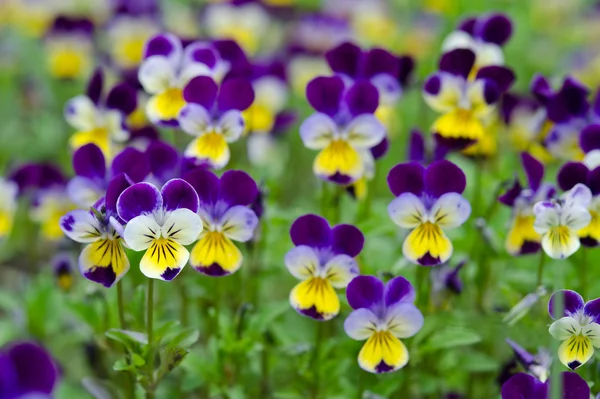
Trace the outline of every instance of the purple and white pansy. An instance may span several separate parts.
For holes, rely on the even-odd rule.
[[[551,391],[551,380],[541,381],[530,375],[521,372],[515,375],[503,384],[501,394],[501,399],[548,399],[552,398]],[[564,372],[560,374],[562,381],[561,386],[562,391],[561,398],[566,399],[590,399],[590,389],[586,381],[576,373],[570,372]]]

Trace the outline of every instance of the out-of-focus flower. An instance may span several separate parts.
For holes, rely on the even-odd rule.
[[[485,126],[496,105],[502,94],[508,90],[514,80],[514,74],[510,69],[500,66],[491,66],[483,67],[477,71],[472,79],[467,79],[473,69],[475,60],[475,53],[467,49],[457,49],[444,54],[440,61],[439,67],[440,71],[429,77],[425,83],[423,92],[425,100],[432,109],[443,114],[434,123],[432,130],[438,140],[452,148],[463,149],[482,139],[486,133]]]
[[[52,259],[51,263],[55,279],[58,286],[62,291],[66,292],[70,291],[73,285],[73,267],[72,265],[73,261],[70,253],[60,252]]]
[[[381,373],[395,371],[405,366],[409,360],[409,353],[405,346],[400,339],[412,337],[422,328],[424,320],[421,313],[414,304],[415,292],[411,284],[403,277],[394,278],[384,285],[380,280],[373,276],[358,276],[351,281],[347,288],[346,294],[349,304],[354,310],[347,318],[344,323],[345,333],[355,340],[367,340],[358,356],[358,362],[361,368],[372,373]]]
[[[237,141],[244,132],[245,122],[242,112],[250,106],[254,99],[254,92],[249,81],[239,78],[226,79],[220,86],[211,78],[207,76],[198,76],[189,81],[183,92],[183,97],[187,103],[181,110],[178,117],[179,124],[185,132],[196,137],[187,147],[184,155],[208,162],[213,168],[220,169],[226,166],[230,158],[229,143]]]
[[[14,217],[17,207],[17,200],[18,188],[17,184],[0,176],[0,239],[9,235],[12,229]]]
[[[120,70],[125,72],[135,70],[140,64],[144,57],[144,47],[146,42],[160,31],[159,21],[152,15],[139,15],[123,12],[121,12],[114,16],[106,28],[107,42],[107,49],[110,55],[112,63]]]
[[[369,169],[373,167],[373,157],[370,150],[386,138],[386,129],[373,114],[378,107],[378,92],[375,86],[367,81],[361,81],[353,84],[350,88],[346,89],[343,81],[339,76],[333,77],[319,77],[310,82],[306,90],[306,95],[310,104],[317,112],[305,120],[300,127],[300,134],[305,146],[310,149],[321,150],[313,163],[313,171],[318,177],[338,184],[349,185],[365,175]]]
[[[73,18],[65,16],[60,16],[56,18],[46,34],[45,41],[45,47],[47,54],[47,65],[50,75],[59,79],[77,79],[82,78],[88,74],[92,67],[94,54],[93,43],[93,37],[94,25],[90,20],[86,19]]]
[[[549,327],[550,334],[556,339],[563,342],[558,349],[559,360],[566,366],[574,370],[587,362],[594,355],[594,348],[600,348],[600,299],[591,300],[586,303],[577,292],[569,290],[561,290],[554,293],[550,299],[548,306],[549,314],[556,321]],[[562,314],[557,308],[556,301],[562,301]]]
[[[510,339],[506,339],[507,344],[510,346],[516,359],[526,371],[534,376],[542,382],[545,382],[550,374],[550,367],[552,362],[552,358],[549,352],[545,349],[541,348],[536,355],[533,355]]]
[[[448,36],[444,41],[442,45],[442,52],[448,52],[457,49],[470,49],[476,56],[473,73],[486,66],[504,64],[504,57],[502,48],[510,38],[512,34],[512,23],[508,16],[498,13],[478,17],[468,18],[461,22],[457,29]]]
[[[446,292],[448,292],[455,294],[461,294],[463,287],[463,283],[459,275],[466,263],[465,259],[453,267],[447,264],[444,264],[432,269],[431,277],[432,287],[432,295],[437,298]]]
[[[184,246],[194,243],[202,230],[202,222],[197,214],[199,203],[198,196],[192,186],[182,179],[172,179],[165,184],[160,191],[153,185],[149,183],[138,183],[126,189],[118,198],[117,205],[118,215],[126,224],[123,235],[127,246],[136,251],[146,251],[140,262],[140,270],[146,277],[168,281],[172,280],[179,274],[190,258],[189,252]]]
[[[52,394],[60,378],[59,372],[57,366],[49,353],[41,346],[32,342],[23,341],[10,344],[0,350],[0,398],[4,399],[45,398],[52,397]]]
[[[577,251],[580,246],[580,241],[578,236],[578,232],[590,224],[592,218],[588,209],[592,198],[592,194],[589,188],[581,184],[577,184],[569,191],[565,195],[563,199],[539,202],[534,205],[533,212],[535,216],[534,230],[542,236],[541,244],[543,249],[551,258],[558,259],[565,259]]]
[[[68,212],[60,220],[60,227],[66,236],[77,242],[86,244],[79,257],[79,267],[83,277],[109,288],[121,279],[128,272],[130,264],[123,248],[122,229],[117,212],[117,198],[130,184],[126,176],[121,174],[114,178],[108,186],[105,198],[98,202],[95,208],[88,210],[76,210]]]
[[[529,188],[523,188],[516,177],[513,184],[504,194],[498,197],[498,201],[512,208],[512,219],[510,229],[506,238],[505,247],[508,253],[514,256],[534,253],[540,250],[541,237],[534,228],[535,217],[533,207],[537,202],[549,200],[555,193],[555,188],[551,185],[542,182],[544,174],[544,165],[528,153],[521,153],[521,162],[527,178]]]
[[[149,160],[145,154],[138,150],[130,147],[126,148],[115,157],[110,166],[110,170],[107,170],[106,160],[100,148],[94,144],[88,144],[74,151],[72,162],[76,176],[69,181],[66,188],[67,193],[73,202],[83,208],[88,208],[95,204],[105,193],[109,183],[113,177],[123,173],[134,183],[142,181],[150,172]]]
[[[444,159],[448,152],[448,148],[435,139],[432,144],[433,148],[428,148],[427,143],[423,134],[419,129],[412,129],[410,133],[407,151],[407,160],[424,164],[428,164],[432,162]]]
[[[291,226],[290,235],[295,247],[288,252],[285,257],[285,264],[291,274],[301,281],[294,288],[290,294],[290,302],[293,308],[299,313],[314,319],[323,321],[333,319],[339,312],[341,304],[334,288],[342,289],[346,287],[350,281],[359,274],[358,264],[354,258],[361,252],[364,242],[364,237],[358,228],[351,225],[343,224],[331,227],[325,218],[310,214],[299,217]]]
[[[246,242],[252,239],[255,230],[258,224],[258,219],[251,207],[258,194],[258,187],[252,178],[243,171],[227,171],[220,178],[208,170],[199,168],[190,171],[184,175],[184,179],[194,187],[200,199],[200,205],[198,210],[204,229],[191,253],[190,263],[197,271],[210,276],[224,276],[234,273],[241,267],[243,259],[242,253],[233,242]]]
[[[402,228],[411,230],[403,245],[403,254],[411,262],[425,266],[431,266],[446,262],[450,257],[453,251],[453,246],[442,230],[456,228],[463,224],[468,218],[471,212],[471,208],[469,202],[461,196],[466,186],[466,177],[459,167],[446,160],[441,160],[433,163],[426,168],[416,162],[411,162],[397,165],[389,172],[387,180],[390,190],[397,197],[388,205],[388,211],[392,220]]]
[[[103,86],[104,76],[102,71],[98,68],[92,76],[87,87],[86,94],[77,96],[68,101],[65,106],[64,113],[65,118],[70,125],[77,130],[70,139],[70,145],[75,149],[90,143],[97,145],[102,151],[107,159],[111,159],[115,151],[115,146],[124,142],[129,138],[129,134],[125,127],[125,118],[136,109],[137,101],[137,95],[134,88],[126,83],[116,84],[105,97],[103,93]]]
[[[548,399],[551,397],[550,392],[551,385],[550,380],[543,382],[534,377],[524,373],[518,373],[510,379],[502,386],[501,395],[502,399],[519,399],[523,398],[532,399]],[[571,372],[561,372],[563,397],[571,399],[589,399],[590,395],[590,388],[585,380],[575,373]]]

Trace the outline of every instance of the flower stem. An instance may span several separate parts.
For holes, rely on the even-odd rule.
[[[154,399],[154,368],[153,325],[153,313],[154,279],[149,278],[147,288],[147,301],[146,305],[147,317],[146,319],[147,325],[148,351],[149,351],[148,362],[148,372],[149,382],[148,387],[146,390],[146,399]]]
[[[311,395],[311,399],[318,399],[319,395],[320,385],[320,363],[319,361],[324,332],[325,322],[317,322],[313,355],[311,361],[311,367],[314,372],[314,377]]]
[[[121,329],[127,329],[124,313],[124,305],[123,296],[122,281],[118,281],[117,284],[117,293],[118,311],[118,315]]]
[[[579,267],[580,287],[580,291],[581,295],[585,298],[587,297],[587,285],[588,279],[592,276],[588,276],[587,248],[583,247],[581,250],[581,258]]]
[[[542,285],[544,267],[545,263],[545,253],[542,249],[540,252],[540,257],[538,265],[537,276],[537,282],[536,286],[538,286]]]

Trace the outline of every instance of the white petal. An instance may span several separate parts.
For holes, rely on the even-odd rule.
[[[545,252],[553,259],[564,259],[570,256],[580,248],[580,241],[575,231],[570,230],[566,231],[563,231],[559,228],[554,228],[549,230],[543,235],[541,244]]]
[[[387,105],[392,105],[398,101],[402,95],[402,88],[398,80],[391,75],[386,73],[382,73],[372,77],[370,80],[373,85],[378,89],[379,94],[379,98],[380,104]]]
[[[167,57],[155,55],[157,56],[152,56],[145,60],[141,65],[138,72],[138,78],[145,91],[150,94],[158,94],[170,88],[175,82],[175,69],[172,62]]]
[[[244,131],[245,127],[245,122],[241,112],[236,110],[230,110],[223,114],[220,119],[218,125],[227,142],[234,142],[240,138]]]
[[[68,197],[77,205],[83,208],[88,208],[92,206],[102,197],[104,193],[101,189],[98,184],[91,180],[80,176],[74,176],[68,183],[66,188]]]
[[[327,262],[323,269],[326,278],[334,288],[345,288],[353,278],[359,275],[359,268],[355,259],[345,254],[341,254],[334,257]]]
[[[196,241],[203,228],[203,225],[199,215],[186,208],[181,208],[173,211],[168,215],[162,227],[162,236],[167,237],[183,245],[189,245]]]
[[[124,117],[122,113],[116,110],[109,110],[103,113],[103,119],[112,139],[117,142],[123,142],[129,140],[129,131],[126,129]]]
[[[455,49],[469,49],[474,50],[475,44],[473,37],[466,32],[461,30],[457,30],[450,33],[444,40],[442,44],[442,52],[445,53]]]
[[[365,340],[372,336],[377,330],[379,320],[375,314],[369,309],[365,308],[361,308],[351,312],[344,322],[344,330],[349,337],[356,340]]]
[[[403,193],[391,202],[388,206],[388,212],[393,222],[400,226],[400,227],[409,229],[414,228],[421,224],[425,220],[426,214],[426,208],[420,199],[415,195],[411,193]]]
[[[181,129],[188,134],[196,136],[209,132],[211,128],[212,119],[206,109],[200,105],[189,103],[182,108],[179,113],[178,119]]]
[[[320,265],[318,257],[314,250],[310,247],[303,245],[294,248],[287,252],[284,259],[285,264],[289,272],[295,277],[300,280],[305,280],[316,275]]]
[[[328,116],[321,113],[317,113],[308,117],[302,124],[299,129],[301,138],[305,147],[316,150],[325,148],[332,140],[337,131],[337,124]]]
[[[69,212],[60,219],[60,226],[63,232],[71,239],[77,242],[84,243],[90,243],[100,239],[104,230],[94,215],[88,211],[80,210],[76,210]]]
[[[580,183],[579,183],[566,193],[565,198],[565,206],[578,205],[584,207],[588,207],[591,202],[592,196],[590,189],[586,186]]]
[[[64,111],[64,115],[67,122],[74,128],[82,131],[91,130],[97,127],[97,109],[95,104],[86,95],[80,95],[73,98],[66,103]]]
[[[592,218],[590,213],[587,208],[580,206],[573,206],[564,208],[563,209],[560,216],[560,224],[566,226],[572,230],[579,230],[586,227],[590,224]]]
[[[130,220],[127,224],[124,231],[124,238],[127,245],[134,251],[141,251],[148,248],[154,240],[160,237],[161,228],[155,220],[155,219],[150,216],[144,215],[140,215]]]
[[[590,323],[590,324],[583,326],[582,327],[581,333],[589,338],[593,346],[597,348],[600,348],[600,324],[596,323]]]
[[[573,335],[578,335],[581,331],[581,327],[577,320],[572,317],[563,317],[552,324],[549,329],[550,334],[556,339],[562,341],[566,340]]]
[[[268,76],[259,79],[253,82],[253,87],[255,94],[255,103],[260,104],[265,106],[275,114],[283,110],[287,103],[288,91],[287,85],[281,80],[272,76]]]
[[[388,329],[392,334],[399,338],[406,338],[414,336],[422,328],[424,321],[423,315],[413,304],[405,303],[399,303],[386,311],[385,321]]]
[[[600,166],[600,149],[595,149],[597,150],[593,150],[586,154],[583,160],[583,163],[587,166],[589,170],[592,170]]]
[[[247,141],[248,158],[251,164],[261,166],[267,166],[273,162],[273,157],[277,155],[277,148],[275,139],[270,134],[252,134],[248,136]]]
[[[253,237],[254,231],[258,223],[258,219],[255,213],[249,207],[239,205],[231,208],[222,216],[221,221],[222,230],[225,236],[226,236],[232,240],[240,242],[245,242],[249,240]]]
[[[205,64],[197,62],[193,62],[185,66],[179,75],[176,85],[179,87],[184,87],[189,81],[195,77],[200,76],[209,76],[214,78],[214,72]]]
[[[560,206],[552,202],[548,201],[542,201],[544,202],[539,202],[534,205],[533,211],[535,215],[534,230],[539,234],[544,234],[551,228],[559,225],[560,218],[559,217]]]
[[[491,65],[504,65],[504,57],[503,52],[501,47],[493,43],[488,43],[478,42],[475,48],[476,57],[476,64],[480,67]]]
[[[360,148],[369,149],[380,143],[386,137],[386,129],[380,121],[373,114],[363,114],[353,119],[346,128],[345,133],[347,136],[347,141],[355,148]]]
[[[458,193],[448,193],[441,196],[434,204],[431,211],[431,215],[436,223],[440,226],[446,228],[454,228],[463,224],[468,218],[471,212],[471,207],[468,201],[465,199]]]
[[[449,112],[455,109],[459,104],[463,96],[464,79],[444,72],[441,72],[436,75],[440,80],[440,87],[437,94],[433,95],[425,91],[423,91],[424,100],[432,109],[438,112]]]

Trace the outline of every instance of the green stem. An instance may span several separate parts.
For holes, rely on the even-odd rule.
[[[121,329],[127,329],[124,313],[124,305],[123,296],[122,281],[117,282],[117,293],[118,311],[118,315]]]
[[[585,298],[587,297],[587,281],[592,277],[588,275],[587,249],[584,246],[581,250],[581,259],[579,267],[579,271],[580,285],[581,285],[580,290],[581,295]]]
[[[154,346],[153,325],[154,283],[154,279],[149,278],[147,288],[147,301],[146,306],[147,316],[146,320],[147,324],[148,352],[149,350],[148,363],[148,372],[149,382],[148,387],[146,390],[146,399],[154,399],[155,395],[154,394]]]
[[[177,280],[178,290],[179,295],[180,299],[180,322],[183,327],[187,327],[188,321],[188,306],[189,300],[186,286],[185,281],[181,279],[182,280]]]
[[[540,258],[538,263],[537,276],[537,282],[536,286],[538,286],[542,285],[544,267],[545,263],[545,257],[546,259],[545,253],[542,249],[540,252]]]
[[[317,322],[317,326],[315,336],[315,341],[313,355],[311,361],[311,368],[314,372],[314,377],[311,395],[312,399],[319,399],[320,381],[320,363],[319,361],[323,338],[324,332],[325,322]]]

